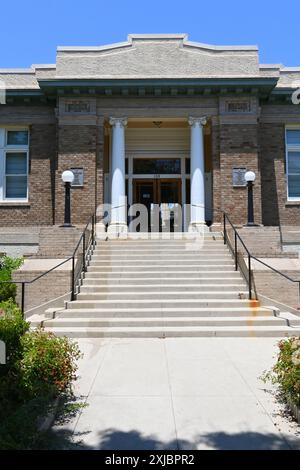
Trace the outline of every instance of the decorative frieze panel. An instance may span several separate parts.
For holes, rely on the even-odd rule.
[[[59,114],[61,115],[70,116],[68,115],[78,116],[95,115],[96,111],[96,103],[95,99],[91,98],[60,98],[59,105]]]
[[[247,113],[251,112],[251,105],[250,100],[244,100],[234,101],[228,100],[227,102],[226,100],[225,112],[228,113],[239,113],[237,114],[243,113]]]
[[[231,115],[233,116],[238,115],[243,115],[258,114],[258,102],[256,97],[221,97],[219,103],[220,115]]]
[[[65,104],[65,113],[80,113],[89,114],[90,112],[90,104],[89,102],[74,100],[75,101],[67,102]]]

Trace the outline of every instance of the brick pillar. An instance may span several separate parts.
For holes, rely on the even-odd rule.
[[[83,99],[74,99],[60,98],[59,104],[58,127],[58,161],[56,175],[55,221],[55,224],[62,224],[64,215],[64,188],[61,177],[63,171],[74,168],[79,168],[83,169],[84,179],[82,187],[74,187],[71,191],[72,223],[77,224],[85,224],[92,213],[94,213],[96,205],[97,183],[97,137],[98,133],[96,111],[96,102],[93,98]]]
[[[234,168],[243,168],[254,171],[256,175],[256,179],[254,187],[254,214],[256,223],[261,223],[261,188],[260,167],[258,155],[258,109],[256,100],[252,98],[249,112],[233,114],[228,112],[224,109],[220,116],[220,176],[221,198],[221,208],[227,212],[235,224],[245,224],[247,221],[247,187],[233,187],[232,174]]]
[[[221,209],[221,189],[220,166],[220,149],[219,151],[220,143],[220,135],[219,124],[213,120],[211,129],[212,149],[212,185],[213,207],[213,224],[219,224],[222,220],[222,216],[220,212],[217,211]]]

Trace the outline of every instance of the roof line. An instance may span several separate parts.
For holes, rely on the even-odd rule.
[[[10,73],[17,74],[35,74],[35,70],[32,68],[0,68],[0,73],[3,74],[12,74]]]
[[[183,45],[185,46],[214,51],[258,51],[258,45],[224,45],[226,46],[213,45],[202,43],[190,41],[188,39],[188,34],[184,33],[178,34],[129,34],[127,40],[128,41],[114,43],[112,44],[101,46],[57,46],[57,52],[92,52],[110,50],[119,48],[128,47],[132,46],[133,41],[144,40],[182,40]]]
[[[259,64],[259,68],[262,69],[280,69],[284,66],[281,64]]]
[[[56,64],[32,64],[32,66],[31,66],[34,70],[39,69],[56,69]]]
[[[300,72],[300,67],[285,67],[284,65],[281,69],[281,72]]]

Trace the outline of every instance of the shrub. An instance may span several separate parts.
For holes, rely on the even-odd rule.
[[[15,362],[22,356],[22,351],[21,338],[29,328],[29,323],[23,319],[21,311],[13,301],[12,299],[8,300],[9,301],[0,302],[0,339],[4,342],[6,347],[7,365],[9,367],[15,364]],[[2,370],[7,370],[7,367]]]
[[[76,361],[80,356],[79,347],[67,337],[57,337],[53,334],[40,329],[26,333],[22,338],[21,343],[23,350],[23,354],[22,358],[19,362],[19,367],[20,385],[29,398],[33,398],[41,396],[56,396],[62,393],[67,393],[71,391],[72,381],[76,379],[76,374],[77,366]]]
[[[1,281],[12,281],[12,273],[21,266],[23,262],[23,258],[13,258],[6,256],[0,258],[0,302],[10,299],[10,298],[15,299],[16,293],[16,285],[12,283],[1,283]]]
[[[281,393],[285,399],[290,399],[298,406],[300,406],[300,337],[294,337],[292,338],[286,339],[279,342],[279,352],[276,364],[273,367],[270,372],[266,373],[263,378],[265,380],[271,380],[271,382],[278,385]]]

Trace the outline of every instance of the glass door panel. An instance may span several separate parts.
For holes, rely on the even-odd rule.
[[[158,180],[159,186],[158,192],[160,207],[160,223],[162,231],[169,231],[173,232],[176,228],[176,231],[182,231],[181,208],[181,180],[177,179],[170,179],[168,180]]]

